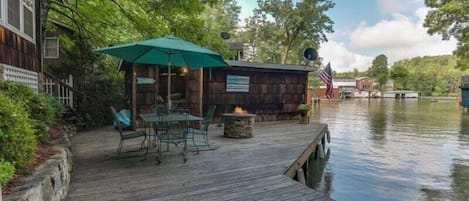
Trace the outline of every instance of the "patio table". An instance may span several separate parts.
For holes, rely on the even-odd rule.
[[[150,141],[151,133],[151,125],[154,123],[160,123],[181,122],[197,122],[205,120],[201,117],[196,116],[186,113],[172,113],[161,115],[153,113],[148,113],[150,114],[141,114],[139,115],[143,121],[147,124],[148,132],[146,132],[149,138],[148,143],[147,149],[145,153],[145,160],[151,146],[151,139]],[[154,134],[156,138],[156,132],[158,131],[153,131],[155,132]],[[185,134],[184,137],[187,137]],[[187,140],[187,138],[186,139],[183,140]]]

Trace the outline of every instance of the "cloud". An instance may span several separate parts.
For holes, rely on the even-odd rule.
[[[416,5],[420,5],[424,3],[423,0],[377,0],[377,6],[379,11],[383,14],[402,13],[410,10],[411,11]]]
[[[394,13],[403,11],[405,8],[404,3],[396,0],[378,0],[377,3],[379,10],[383,13]]]
[[[437,35],[431,36],[427,34],[426,30],[423,26],[424,19],[428,11],[426,8],[419,8],[414,14],[418,20],[413,20],[406,16],[399,14],[393,14],[391,19],[383,20],[373,25],[369,25],[364,22],[360,23],[351,33],[349,38],[350,42],[350,46],[353,50],[360,51],[372,50],[387,55],[390,63],[401,59],[427,55],[434,55],[451,54],[456,47],[457,42],[453,39],[449,41],[442,41],[441,36]]]
[[[329,40],[328,42],[322,44],[319,50],[319,54],[323,59],[323,63],[330,62],[333,69],[338,72],[352,71],[355,67],[360,71],[367,70],[371,63],[373,57],[371,57],[352,52],[352,51],[348,50],[344,44],[333,40]]]

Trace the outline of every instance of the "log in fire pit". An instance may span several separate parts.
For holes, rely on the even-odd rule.
[[[255,122],[255,119],[256,115],[254,114],[250,114],[245,110],[244,110],[240,107],[236,107],[233,113],[224,113],[222,114],[224,123],[224,135],[225,137],[234,138],[251,138],[253,135],[253,130]]]

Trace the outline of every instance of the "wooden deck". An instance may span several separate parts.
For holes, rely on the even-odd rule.
[[[144,152],[134,152],[124,153],[118,158],[115,152],[118,142],[118,133],[110,127],[81,133],[72,138],[74,166],[69,194],[67,200],[71,201],[92,200],[106,201],[107,200],[212,200],[216,201],[230,200],[332,200],[294,180],[284,174],[291,174],[313,149],[311,143],[316,144],[327,129],[327,124],[298,124],[294,121],[277,122],[257,123],[253,138],[245,139],[234,139],[224,138],[222,128],[216,127],[210,128],[210,139],[218,148],[212,151],[203,151],[198,154],[190,152],[187,163],[183,163],[183,159],[179,148],[171,147],[170,152],[164,152],[162,163],[158,165],[153,154],[146,160],[142,160]],[[138,147],[139,141],[125,142],[123,151]]]

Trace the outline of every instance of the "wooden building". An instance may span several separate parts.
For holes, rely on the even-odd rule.
[[[215,118],[222,113],[232,112],[236,106],[241,107],[249,112],[257,115],[257,121],[290,119],[296,117],[298,105],[307,101],[308,72],[315,71],[315,67],[292,65],[256,63],[241,61],[226,61],[232,67],[198,69],[177,68],[171,70],[171,88],[173,105],[189,108],[193,114],[202,115],[212,105],[216,105]],[[165,66],[131,64],[123,62],[119,69],[126,71],[125,86],[126,104],[136,112],[135,119],[137,114],[151,112],[152,105],[156,103],[159,95],[166,100],[167,70]]]
[[[469,75],[466,75],[461,77],[461,87],[460,85],[461,91],[461,105],[465,108],[469,108]]]
[[[205,69],[203,75],[203,85],[208,89],[203,92],[203,111],[206,111],[210,105],[217,105],[216,114],[232,112],[237,105],[251,113],[257,114],[257,121],[272,120],[282,120],[291,118],[297,115],[297,108],[299,104],[307,102],[308,80],[308,72],[315,70],[316,68],[305,66],[275,64],[255,63],[242,61],[226,61],[232,66],[229,68],[221,68]]]
[[[373,91],[374,89],[374,80],[368,77],[361,77],[356,79],[356,88],[360,91]]]
[[[40,12],[40,0],[10,0],[8,1],[1,1],[0,12],[0,80],[12,80],[27,85],[37,91],[41,88],[39,82],[42,78],[41,55],[41,35]]]

